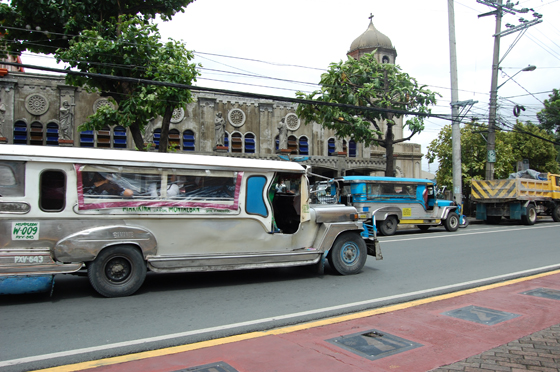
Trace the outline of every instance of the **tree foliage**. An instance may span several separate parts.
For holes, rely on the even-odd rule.
[[[118,22],[101,22],[93,30],[84,30],[79,38],[71,40],[67,49],[59,49],[55,55],[58,61],[62,61],[83,72],[87,72],[190,85],[198,75],[196,64],[188,63],[194,56],[182,43],[170,40],[164,43],[160,42],[160,35],[156,25],[135,16],[120,16]],[[160,151],[166,151],[169,124],[173,110],[189,102],[192,98],[189,90],[124,81],[95,76],[69,75],[65,78],[68,83],[75,86],[84,86],[99,92],[104,96],[110,97],[116,104],[116,108],[107,107],[102,110],[98,110],[82,128],[90,130],[99,129],[107,125],[121,125],[130,129],[135,144],[138,149],[144,149],[143,129],[148,120],[159,115],[163,117]]]
[[[507,178],[509,174],[515,171],[517,162],[528,158],[531,169],[542,172],[558,173],[559,169],[556,160],[557,152],[553,144],[544,141],[531,135],[539,136],[548,139],[552,138],[541,129],[530,123],[525,124],[518,122],[512,132],[496,131],[496,145],[497,161],[495,165],[495,179]],[[476,123],[470,123],[461,128],[461,163],[463,186],[468,196],[473,179],[485,179],[485,171],[487,148],[485,137],[488,131],[486,126]],[[439,185],[452,188],[453,184],[452,165],[452,125],[446,125],[440,132],[437,138],[432,141],[428,147],[426,156],[430,163],[438,161],[439,167],[436,173],[436,180]]]
[[[549,99],[544,101],[544,107],[537,115],[541,128],[545,130],[550,134],[560,132],[560,90],[556,89],[553,89],[553,93],[549,95]]]
[[[26,50],[38,53],[53,54],[57,48],[66,48],[73,37],[80,34],[82,30],[95,28],[99,23],[115,20],[122,15],[141,15],[145,20],[154,19],[158,14],[164,21],[170,20],[172,16],[178,12],[184,12],[184,8],[195,0],[134,0],[118,1],[96,0],[63,0],[59,1],[47,0],[12,0],[9,4],[0,4],[0,30],[9,52],[18,54]]]
[[[375,51],[356,60],[350,56],[347,60],[331,64],[327,73],[323,74],[320,81],[321,89],[307,95],[301,92],[296,93],[299,98],[348,105],[349,107],[339,107],[323,105],[300,104],[297,111],[299,116],[309,122],[317,122],[326,128],[334,130],[339,138],[349,137],[368,146],[374,144],[385,148],[387,157],[386,176],[393,176],[393,145],[407,140],[424,129],[424,116],[413,116],[404,123],[404,128],[408,128],[411,133],[407,138],[394,139],[393,128],[396,118],[403,116],[395,110],[410,111],[427,114],[431,112],[429,106],[436,103],[436,94],[418,84],[416,80],[402,71],[399,66],[377,62],[374,56]],[[386,121],[386,130],[384,134],[378,121]],[[385,110],[370,110],[365,108],[380,108]],[[359,105],[361,108],[350,107]]]

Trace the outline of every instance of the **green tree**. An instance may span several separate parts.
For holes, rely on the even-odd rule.
[[[118,1],[96,0],[63,0],[59,1],[47,0],[11,0],[10,4],[0,4],[0,31],[3,36],[3,41],[8,51],[17,55],[26,50],[38,53],[53,54],[57,48],[66,48],[71,40],[83,30],[95,28],[101,22],[109,21],[123,15],[141,15],[146,20],[153,19],[158,15],[165,21],[170,20],[172,16],[178,12],[184,12],[184,8],[195,0],[134,0]]]
[[[82,31],[82,35],[78,38],[71,40],[67,49],[58,49],[55,55],[58,62],[63,61],[79,71],[190,85],[198,75],[195,64],[189,63],[193,56],[182,43],[170,40],[164,44],[160,40],[160,35],[156,25],[134,16],[120,16],[117,22],[100,22],[95,29]],[[191,94],[190,90],[138,83],[95,76],[84,76],[68,74],[66,78],[67,83],[76,86],[85,86],[113,99],[117,108],[107,107],[97,111],[80,129],[85,130],[100,129],[107,125],[120,125],[129,128],[134,142],[138,149],[144,149],[143,130],[147,121],[159,115],[163,117],[159,151],[166,152],[169,125],[173,110],[191,101]]]
[[[436,93],[418,85],[417,81],[402,71],[399,66],[377,62],[374,56],[375,51],[356,60],[350,56],[347,60],[331,64],[327,73],[323,74],[320,81],[321,89],[307,95],[301,92],[296,92],[299,98],[353,106],[360,106],[361,108],[308,104],[299,104],[297,114],[308,123],[314,121],[329,129],[333,129],[339,138],[350,137],[366,146],[373,144],[386,148],[386,176],[394,176],[393,148],[394,144],[410,140],[415,135],[424,129],[423,116],[414,116],[402,125],[412,133],[407,137],[395,140],[393,130],[395,119],[403,116],[396,110],[409,111],[426,114],[431,112],[428,106],[436,103]],[[385,121],[386,131],[382,132],[379,121]],[[365,107],[382,109],[382,111],[369,110]]]
[[[470,189],[473,179],[484,179],[487,149],[485,136],[487,136],[488,131],[487,126],[476,123],[468,123],[461,130],[461,165],[463,186],[466,195],[470,194]],[[436,180],[439,186],[446,186],[451,189],[453,185],[452,142],[452,126],[450,124],[445,126],[440,132],[437,138],[432,141],[428,147],[426,157],[430,163],[438,161],[439,165],[436,175]],[[496,152],[498,156],[495,166],[495,176],[497,179],[502,178],[506,178],[514,169],[515,160],[512,146],[507,137],[508,133],[500,131],[496,133]]]
[[[556,89],[553,89],[553,93],[549,95],[549,99],[544,101],[544,107],[541,111],[537,113],[537,117],[539,121],[541,128],[547,131],[547,133],[551,134],[560,132],[560,90]]]
[[[554,141],[554,136],[549,134],[538,126],[528,122],[525,124],[517,122],[509,136],[509,140],[513,150],[513,155],[516,162],[528,159],[530,168],[542,172],[549,172],[558,174],[560,169],[556,160],[558,152],[553,143],[545,140]]]

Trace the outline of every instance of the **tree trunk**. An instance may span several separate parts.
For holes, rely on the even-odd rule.
[[[169,131],[170,121],[173,113],[174,107],[170,106],[167,106],[164,114],[162,120],[162,127],[160,139],[158,152],[167,152],[169,145],[168,141],[169,135]]]
[[[387,129],[385,137],[386,151],[386,166],[385,177],[395,177],[394,170],[394,147],[393,149],[394,142],[393,125],[388,120],[387,125]]]
[[[138,123],[135,123],[131,125],[130,124],[129,129],[133,139],[133,141],[136,147],[139,151],[146,151],[145,147],[143,137],[139,126]]]

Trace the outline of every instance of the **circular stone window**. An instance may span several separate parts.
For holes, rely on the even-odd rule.
[[[244,124],[246,120],[246,116],[244,112],[240,109],[233,109],[229,111],[228,116],[229,122],[235,127],[240,127]]]
[[[300,126],[300,120],[297,116],[297,115],[293,113],[290,113],[286,115],[286,117],[285,121],[287,126],[289,130],[294,131],[296,131]]]
[[[184,110],[183,108],[177,108],[179,109],[174,109],[172,116],[170,120],[171,123],[176,124],[180,123],[184,118],[185,115]]]
[[[114,109],[116,109],[116,107],[114,103],[105,98],[100,98],[96,100],[93,105],[93,110],[94,114],[98,109],[105,106],[110,106]]]
[[[46,97],[41,94],[32,94],[26,97],[25,102],[25,106],[27,110],[30,114],[38,116],[43,114],[47,112],[49,108],[49,103]]]

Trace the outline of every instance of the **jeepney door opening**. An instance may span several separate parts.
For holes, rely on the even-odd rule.
[[[301,217],[301,209],[302,197],[301,193],[302,181],[302,175],[291,173],[277,173],[273,182],[269,190],[269,198],[271,202],[273,213],[273,232],[281,232],[287,234],[294,234],[299,228]]]

